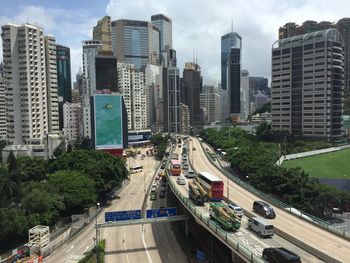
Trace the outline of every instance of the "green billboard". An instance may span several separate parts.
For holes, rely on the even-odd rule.
[[[95,149],[123,149],[123,138],[122,115],[122,99],[121,95],[109,94],[95,94],[94,97],[94,124],[95,134]]]

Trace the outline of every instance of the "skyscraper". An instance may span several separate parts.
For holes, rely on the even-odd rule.
[[[165,49],[167,45],[171,50],[172,46],[172,20],[164,15],[162,14],[159,14],[151,16],[151,20],[152,24],[159,28],[160,36],[160,42],[159,40],[160,47],[159,49],[160,53],[165,53],[166,51]]]
[[[228,57],[228,64],[227,73],[228,81],[227,85],[229,100],[229,106],[230,104],[229,110],[230,118],[232,121],[232,117],[239,116],[241,107],[240,105],[241,101],[240,95],[241,87],[241,65],[240,61],[241,55],[241,49],[239,48],[231,48],[231,50]]]
[[[189,63],[185,63],[185,67],[183,71],[183,81],[185,92],[185,104],[189,107],[190,117],[190,126],[202,126],[201,120],[200,107],[200,95],[202,88],[202,78],[200,68],[198,64],[191,62],[187,62]]]
[[[56,54],[54,51],[54,40],[52,37],[48,38],[46,48],[42,28],[28,24],[17,25],[13,24],[2,25],[3,54],[4,60],[4,70],[7,110],[7,135],[10,143],[18,145],[28,143],[33,139],[42,139],[44,135],[56,130],[55,125],[58,121],[56,117],[57,102],[54,98],[57,93],[57,80],[55,84],[54,76],[56,76]],[[48,51],[49,56],[47,58],[44,50]],[[52,63],[52,68],[46,66]],[[53,99],[48,100],[48,96]],[[48,119],[51,115],[51,120]]]
[[[6,139],[7,131],[7,123],[6,119],[7,117],[6,102],[6,98],[5,85],[3,77],[3,65],[4,64],[0,63],[0,140],[4,140]]]
[[[117,58],[118,62],[124,62],[129,64],[133,64],[136,68],[141,68],[146,67],[147,64],[159,64],[160,32],[158,28],[150,22],[144,21],[122,19],[111,22],[112,48],[113,53]]]
[[[200,95],[200,106],[201,108],[205,108],[207,113],[207,124],[208,124],[220,121],[220,98],[219,94],[215,90],[214,86],[204,85],[202,91]]]
[[[242,47],[242,40],[241,36],[234,32],[231,32],[222,36],[221,37],[221,81],[222,89],[225,90],[227,89],[227,75],[228,57],[231,51],[231,48],[237,48],[241,49]]]
[[[250,114],[250,107],[249,88],[249,72],[245,69],[241,71],[241,118],[246,119],[247,119],[249,114]]]
[[[328,29],[277,41],[272,45],[272,129],[287,132],[294,135],[301,135],[311,138],[319,138],[331,141],[336,141],[342,139],[342,111],[344,80],[344,59],[343,42],[341,34],[335,29]]]
[[[58,92],[58,96],[59,118],[59,129],[62,130],[64,125],[63,124],[63,104],[66,102],[72,102],[72,98],[71,93],[72,95],[71,82],[71,77],[70,54],[70,48],[60,45],[56,45],[57,67],[57,72]]]
[[[96,26],[93,29],[93,39],[101,41],[102,47],[101,45],[101,50],[104,52],[112,52],[111,33],[111,17],[109,16],[104,16],[103,18],[98,21]]]
[[[147,110],[148,106],[146,102],[147,102],[147,97],[145,91],[144,73],[140,70],[134,67],[134,65],[125,63],[117,63],[118,71],[118,87],[119,91],[123,96],[128,118],[128,130],[131,131],[144,130],[148,128],[147,125],[148,122],[147,117]]]
[[[180,82],[179,69],[175,66],[171,66],[163,69],[163,75],[164,73],[163,79],[164,83],[163,85],[165,97],[164,98],[164,130],[168,132],[179,133],[180,131]]]
[[[96,90],[99,90],[108,89],[113,92],[118,92],[117,70],[117,60],[115,56],[102,55],[98,55],[96,56],[95,57],[95,74],[96,86]]]

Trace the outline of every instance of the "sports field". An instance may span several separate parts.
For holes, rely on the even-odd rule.
[[[308,173],[311,177],[330,178],[335,178],[350,179],[350,149],[340,151],[317,155],[283,162],[282,167],[302,167],[304,171]]]

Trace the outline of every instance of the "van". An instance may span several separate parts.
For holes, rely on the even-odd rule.
[[[131,174],[136,173],[142,172],[143,170],[143,166],[139,165],[136,165],[130,168],[130,172]]]
[[[271,263],[281,263],[279,262],[288,263],[301,263],[301,260],[299,256],[292,252],[282,247],[277,247],[279,248],[266,248],[264,249],[262,254],[264,259]]]
[[[266,218],[273,219],[277,216],[276,215],[273,208],[269,205],[266,203],[262,201],[254,201],[253,206],[253,211],[261,215]]]
[[[249,230],[251,230],[257,233],[262,237],[266,237],[273,236],[274,234],[274,229],[273,225],[272,225],[264,220],[264,219],[257,217],[253,217],[248,219],[248,223],[247,225]]]
[[[185,175],[187,178],[194,178],[195,176],[195,174],[193,170],[189,169],[188,170]]]

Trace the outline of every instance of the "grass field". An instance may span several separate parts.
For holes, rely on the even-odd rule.
[[[345,150],[330,153],[322,154],[314,156],[297,159],[283,162],[282,167],[302,167],[304,171],[308,173],[311,177],[328,178],[335,178],[350,179],[350,148]]]

